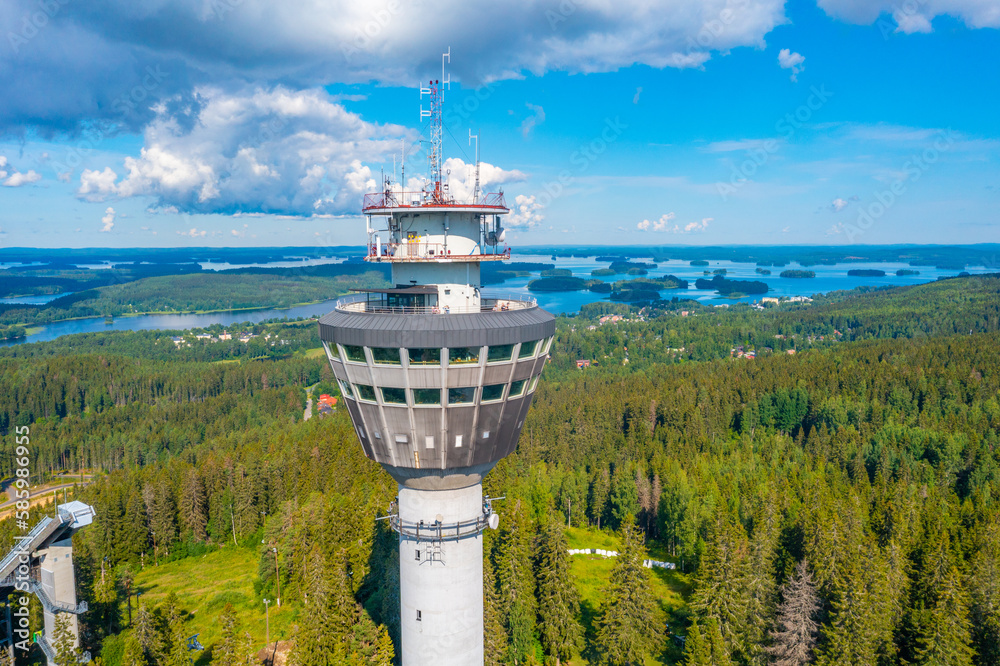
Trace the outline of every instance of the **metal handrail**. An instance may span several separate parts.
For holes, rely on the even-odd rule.
[[[475,519],[451,523],[443,523],[439,521],[430,524],[423,522],[418,523],[403,521],[396,514],[389,516],[390,527],[403,537],[419,541],[455,541],[476,536],[482,533],[489,525],[489,515],[485,513]]]
[[[385,300],[370,300],[367,294],[359,294],[339,299],[335,305],[337,311],[349,313],[394,314],[472,314],[522,310],[527,310],[537,307],[537,300],[533,298],[519,297],[497,297],[481,299],[481,305],[477,307],[458,306],[454,307],[426,306],[393,306],[385,305]]]
[[[492,260],[505,261],[510,259],[511,249],[506,246],[494,248],[498,251],[484,253],[477,244],[472,252],[465,254],[457,252],[453,253],[444,243],[434,243],[414,241],[402,241],[398,242],[370,242],[366,260],[407,262],[408,261],[473,260]]]
[[[403,207],[441,206],[464,207],[473,206],[509,210],[506,206],[503,192],[485,193],[481,194],[479,198],[471,201],[459,201],[453,198],[445,200],[435,200],[433,192],[423,191],[406,191],[386,190],[384,191],[364,194],[363,210]]]

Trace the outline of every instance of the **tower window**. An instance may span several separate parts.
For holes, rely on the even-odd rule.
[[[438,348],[408,348],[407,352],[410,365],[441,365],[441,350]]]
[[[520,351],[518,355],[518,359],[523,359],[528,358],[534,356],[536,350],[538,345],[539,341],[535,341],[522,343]]]
[[[502,399],[505,386],[505,384],[497,384],[493,385],[488,385],[483,387],[482,394],[482,401],[485,402],[494,401]]]
[[[435,388],[433,389],[412,389],[413,397],[415,405],[440,405],[441,401],[441,393],[440,389]]]
[[[416,610],[416,621],[420,622],[421,620],[422,622],[422,614],[420,610]]]
[[[510,389],[507,397],[516,397],[521,395],[524,391],[526,380],[518,380],[511,383]]]
[[[489,346],[487,354],[487,361],[491,363],[494,362],[502,362],[511,360],[513,353],[514,345],[505,345]]]
[[[404,388],[383,387],[381,390],[384,402],[390,404],[406,404],[406,392]]]
[[[420,561],[421,557],[420,550],[418,549],[416,550],[415,551],[415,559],[416,561]]]
[[[449,388],[449,404],[453,405],[460,404],[470,404],[474,402],[475,398],[476,387],[464,387],[460,388]]]
[[[374,364],[393,365],[401,365],[400,350],[396,348],[371,347],[371,351]]]
[[[342,345],[346,361],[361,363],[368,363],[362,346],[352,345]]]
[[[359,399],[373,402],[377,401],[374,388],[369,385],[357,384],[355,386]]]
[[[449,349],[449,365],[470,364],[478,364],[480,355],[481,348],[475,347],[458,347]]]

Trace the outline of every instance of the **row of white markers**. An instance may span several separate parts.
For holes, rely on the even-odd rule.
[[[597,555],[605,557],[617,557],[619,552],[610,550],[598,549],[569,549],[568,552],[571,555]],[[675,569],[675,563],[644,559],[643,566],[647,568],[660,567],[658,568]]]

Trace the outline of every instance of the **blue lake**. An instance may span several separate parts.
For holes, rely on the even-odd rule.
[[[771,267],[772,275],[761,275],[755,272],[755,264],[713,261],[706,267],[692,267],[689,262],[678,260],[658,263],[658,268],[649,271],[649,278],[670,274],[689,281],[691,285],[707,271],[727,269],[727,278],[764,281],[771,288],[767,296],[807,296],[863,286],[901,286],[935,281],[938,277],[956,275],[958,271],[919,266],[919,276],[895,276],[896,270],[912,268],[902,263],[859,263],[803,267],[793,263],[783,267]],[[181,330],[206,327],[213,324],[232,325],[278,318],[319,317],[333,309],[336,299],[287,309],[271,309],[203,314],[151,315],[119,318],[107,325],[102,317],[49,324],[42,331],[15,342],[0,343],[0,346],[51,340],[69,334],[115,330]],[[606,296],[588,291],[532,293],[526,289],[531,278],[518,278],[484,288],[484,296],[506,295],[536,298],[540,306],[554,314],[576,314],[585,303],[607,300]],[[598,262],[593,258],[559,258],[554,261],[545,256],[513,254],[512,261],[548,263],[571,271],[574,276],[590,279],[592,270],[607,267],[607,262]],[[723,299],[715,291],[692,289],[664,290],[663,298],[693,299],[708,305],[720,305],[741,301],[752,302],[760,299],[763,294],[737,299]],[[816,278],[798,279],[778,277],[781,270],[808,269],[816,273]],[[311,265],[344,261],[338,258],[276,262],[268,266]],[[886,271],[885,277],[851,277],[846,272],[854,269],[874,269]],[[61,295],[0,299],[0,302],[43,303]],[[971,274],[991,272],[982,266],[964,269]],[[627,279],[631,276],[622,275],[603,279],[610,281]],[[234,266],[212,265],[211,268],[230,268]],[[640,259],[633,262],[652,262],[651,258]]]

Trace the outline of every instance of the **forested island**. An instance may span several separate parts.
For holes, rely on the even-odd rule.
[[[780,277],[785,278],[801,279],[814,278],[816,277],[816,272],[809,270],[784,270],[779,275]]]
[[[710,280],[704,279],[698,279],[695,283],[696,288],[703,289],[715,290],[724,295],[732,295],[738,293],[742,295],[767,293],[769,288],[766,283],[759,281],[750,281],[726,279],[721,275],[717,275]]]

